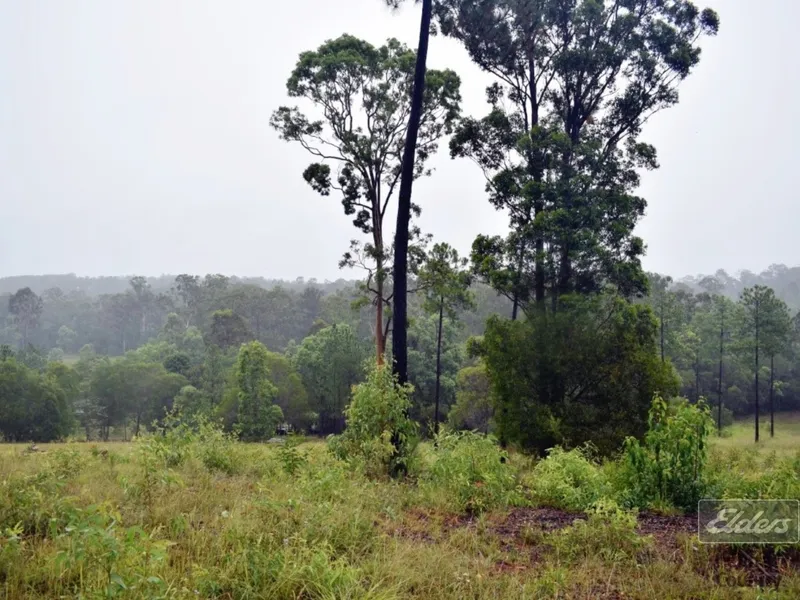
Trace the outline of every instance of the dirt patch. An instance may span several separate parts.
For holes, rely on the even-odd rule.
[[[656,553],[660,559],[687,566],[687,559],[698,573],[723,586],[778,586],[785,575],[800,572],[800,548],[792,548],[776,551],[774,547],[733,547],[723,546],[705,547],[703,552],[696,538],[697,526],[697,515],[669,516],[645,512],[638,516],[637,531],[640,535],[652,536]],[[547,534],[569,527],[577,521],[586,520],[586,514],[550,508],[515,508],[504,514],[486,517],[482,520],[483,526],[500,540],[502,549],[509,553],[508,560],[499,560],[495,566],[496,572],[508,574],[524,572],[534,567],[545,559],[549,549]],[[478,527],[479,518],[426,511],[417,509],[406,513],[401,523],[393,522],[387,534],[426,543],[435,543],[457,529]],[[696,560],[689,559],[688,553],[700,553]],[[600,597],[621,598],[615,593]]]
[[[696,570],[701,574],[711,578],[720,585],[775,586],[779,586],[783,577],[800,572],[800,549],[794,547],[776,551],[775,547],[770,546],[758,547],[754,546],[740,547],[720,546],[713,549],[708,560],[701,563]]]

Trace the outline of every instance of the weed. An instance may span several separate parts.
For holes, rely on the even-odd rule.
[[[557,446],[549,451],[547,458],[536,464],[529,476],[525,478],[525,483],[529,482],[531,496],[534,503],[570,510],[586,510],[601,498],[610,495],[611,489],[605,474],[591,458],[591,451],[586,448],[578,448],[568,451]]]

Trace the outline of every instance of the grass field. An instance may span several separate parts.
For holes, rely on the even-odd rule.
[[[714,442],[717,447],[726,449],[737,448],[746,448],[757,449],[762,452],[769,452],[774,451],[780,455],[788,455],[800,452],[800,413],[784,413],[776,415],[775,423],[775,438],[770,438],[770,426],[769,415],[760,419],[760,440],[757,445],[754,440],[754,419],[740,419],[726,431],[730,437],[716,438]]]
[[[87,598],[368,599],[611,598],[800,598],[797,552],[790,548],[781,554],[768,547],[736,549],[698,544],[695,517],[631,514],[616,510],[592,514],[556,508],[531,492],[537,484],[533,461],[513,454],[509,466],[514,485],[498,497],[491,470],[466,481],[460,471],[434,473],[435,451],[426,445],[415,477],[407,481],[375,480],[329,455],[323,442],[284,446],[236,443],[219,436],[167,445],[152,437],[135,443],[82,443],[41,445],[39,452],[29,453],[23,445],[0,445],[0,599]],[[736,424],[732,436],[714,441],[717,466],[736,454],[735,469],[751,469],[751,485],[764,486],[757,466],[777,452],[787,455],[797,451],[800,418],[782,419],[776,439],[752,451],[747,424]],[[799,475],[788,457],[783,464],[791,465],[790,479]]]

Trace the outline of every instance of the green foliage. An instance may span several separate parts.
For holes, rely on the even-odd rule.
[[[252,337],[244,320],[239,314],[235,313],[228,308],[227,310],[218,310],[213,313],[209,337],[209,343],[214,345],[222,349],[239,346]]]
[[[311,409],[319,415],[319,429],[321,433],[341,432],[343,428],[343,410],[350,396],[352,386],[362,380],[364,371],[363,364],[367,354],[365,346],[356,336],[352,328],[344,324],[338,324],[324,329],[304,339],[297,349],[294,358],[294,363],[305,387]]]
[[[718,31],[719,19],[712,10],[700,11],[686,0],[651,5],[647,0],[630,0],[624,7],[612,2],[543,2],[440,0],[434,8],[441,32],[461,42],[477,65],[496,79],[487,89],[488,115],[481,119],[463,118],[450,143],[451,155],[473,159],[484,171],[491,205],[509,214],[511,233],[506,237],[480,235],[474,242],[472,257],[476,271],[501,293],[530,313],[532,303],[542,310],[546,295],[556,298],[570,292],[591,293],[612,285],[625,297],[647,289],[640,262],[645,243],[633,234],[635,226],[644,213],[647,202],[636,194],[640,170],[657,168],[656,149],[638,140],[644,121],[657,111],[678,103],[677,87],[700,61],[699,38]]]
[[[164,361],[164,367],[169,372],[179,374],[185,377],[189,376],[192,364],[189,355],[183,352],[174,352],[168,356]]]
[[[339,265],[365,269],[367,276],[361,290],[363,299],[377,305],[379,311],[374,334],[379,355],[384,352],[385,324],[380,312],[390,300],[386,283],[390,276],[391,242],[385,235],[384,216],[398,186],[401,173],[409,114],[408,99],[412,96],[416,59],[415,53],[394,38],[378,48],[349,34],[326,42],[315,50],[302,53],[286,85],[289,96],[309,100],[321,117],[305,115],[298,107],[281,106],[271,117],[270,124],[284,140],[298,143],[318,160],[304,169],[303,178],[319,195],[328,196],[334,191],[340,194],[345,215],[353,218],[353,226],[371,238],[364,244],[354,239]],[[417,178],[429,173],[425,166],[430,156],[435,153],[439,139],[451,132],[460,112],[460,79],[451,70],[428,70],[425,74],[425,85],[412,178]],[[419,228],[406,228],[412,238],[419,238]],[[420,251],[412,246],[408,253],[413,259]],[[421,213],[418,205],[409,208],[417,216]]]
[[[173,409],[181,418],[186,420],[190,423],[196,421],[200,416],[209,417],[211,414],[211,405],[209,397],[203,391],[199,390],[193,386],[187,385],[182,388],[174,400]]]
[[[283,468],[286,473],[293,476],[297,474],[301,468],[305,467],[308,463],[308,454],[300,451],[297,447],[302,443],[302,439],[294,435],[286,436],[284,443],[278,448],[278,458]]]
[[[285,421],[297,431],[307,431],[316,422],[316,415],[313,411],[309,402],[308,395],[301,377],[292,361],[283,355],[269,351],[267,360],[271,383],[276,387],[275,404],[281,408]]]
[[[596,502],[611,495],[611,486],[604,473],[593,459],[589,449],[577,448],[568,451],[558,447],[549,450],[547,458],[537,463],[525,483],[529,483],[531,499],[536,503],[567,510],[582,511],[590,509]]]
[[[584,520],[576,520],[573,525],[560,531],[554,538],[556,551],[559,557],[572,561],[582,558],[599,557],[608,563],[637,562],[638,554],[652,545],[652,538],[640,536],[636,531],[637,519],[636,512],[623,509],[616,502],[606,499],[600,499],[587,509],[588,518]]]
[[[624,466],[621,474],[624,488],[623,499],[625,504],[642,508],[670,505],[687,510],[693,510],[706,490],[705,470],[708,457],[708,437],[713,428],[713,423],[708,406],[702,401],[694,406],[684,399],[678,399],[670,403],[657,396],[652,403],[648,419],[648,429],[643,442],[629,437],[625,443],[623,459]]]
[[[463,368],[458,373],[456,379],[456,403],[451,408],[448,414],[448,423],[455,429],[477,430],[488,434],[493,426],[494,404],[491,394],[491,387],[484,362],[480,362],[478,365]]]
[[[376,366],[368,373],[366,381],[354,387],[352,399],[345,411],[347,427],[342,435],[331,438],[329,444],[334,455],[359,465],[371,476],[395,475],[408,469],[416,448],[417,424],[407,416],[411,403],[409,397],[414,389],[408,384],[402,386],[397,383],[396,378],[387,366]]]
[[[240,348],[236,371],[236,380],[238,391],[238,418],[242,439],[252,441],[268,439],[274,435],[278,425],[284,420],[280,407],[272,403],[278,391],[270,381],[268,350],[259,342],[255,341],[244,345]]]
[[[30,441],[43,442],[56,440],[65,437],[69,434],[72,423],[72,416],[66,393],[59,383],[59,379],[52,374],[36,372],[13,358],[0,361],[0,433],[8,441]],[[65,375],[63,383],[68,384],[68,379]]]
[[[440,495],[449,508],[462,512],[477,513],[499,507],[522,503],[522,496],[515,471],[509,462],[508,454],[500,449],[493,438],[470,432],[449,432],[443,429],[435,438],[432,464],[422,473],[420,486],[429,495]]]
[[[433,422],[435,409],[436,381],[436,367],[438,316],[424,314],[411,320],[408,332],[408,357],[409,381],[414,387],[412,398],[412,417],[422,423]],[[459,367],[464,363],[465,357],[463,347],[458,341],[458,324],[446,319],[443,321],[440,363],[440,396],[441,414],[446,416],[448,409],[455,403],[456,387],[456,377]]]
[[[523,322],[490,319],[481,346],[495,401],[495,418],[498,436],[502,441],[516,443],[524,448],[542,452],[556,445],[578,446],[590,440],[603,455],[615,452],[627,435],[641,436],[646,429],[647,411],[655,392],[670,394],[676,391],[678,382],[671,366],[660,361],[655,348],[655,323],[649,307],[631,304],[613,294],[589,297],[565,297],[561,299],[558,311],[537,313]]]

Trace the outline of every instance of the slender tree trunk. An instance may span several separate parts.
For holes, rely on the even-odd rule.
[[[136,419],[135,434],[134,434],[137,438],[139,435],[141,411],[137,411]]]
[[[724,336],[724,321],[721,321],[719,351],[718,389],[718,413],[717,417],[718,433],[721,434],[722,428],[722,410],[723,392],[722,394],[723,386],[723,356],[724,348],[723,344]]]
[[[423,109],[426,69],[433,0],[423,0],[420,28],[410,115],[404,149],[400,187],[398,197],[398,207],[395,237],[394,264],[394,309],[393,313],[394,325],[392,340],[394,370],[401,385],[408,381],[407,328],[407,282],[409,231],[411,211],[411,201],[417,140]]]
[[[437,434],[439,430],[440,410],[440,387],[441,365],[441,354],[442,336],[443,318],[444,298],[440,297],[440,306],[438,324],[437,346],[436,365],[435,396],[434,430]]]
[[[378,281],[378,294],[376,308],[376,332],[375,330],[376,342],[377,364],[379,366],[384,365],[385,347],[385,341],[383,333],[383,281]]]
[[[769,394],[770,416],[770,438],[774,437],[774,354],[771,354],[770,359],[770,384]]]
[[[758,307],[757,310],[755,328],[755,442],[758,443],[760,438],[759,433],[760,418],[759,411],[759,332],[759,322]]]
[[[664,313],[663,302],[661,307],[660,323],[660,347],[661,357],[662,363],[665,362],[665,334],[664,317]]]

